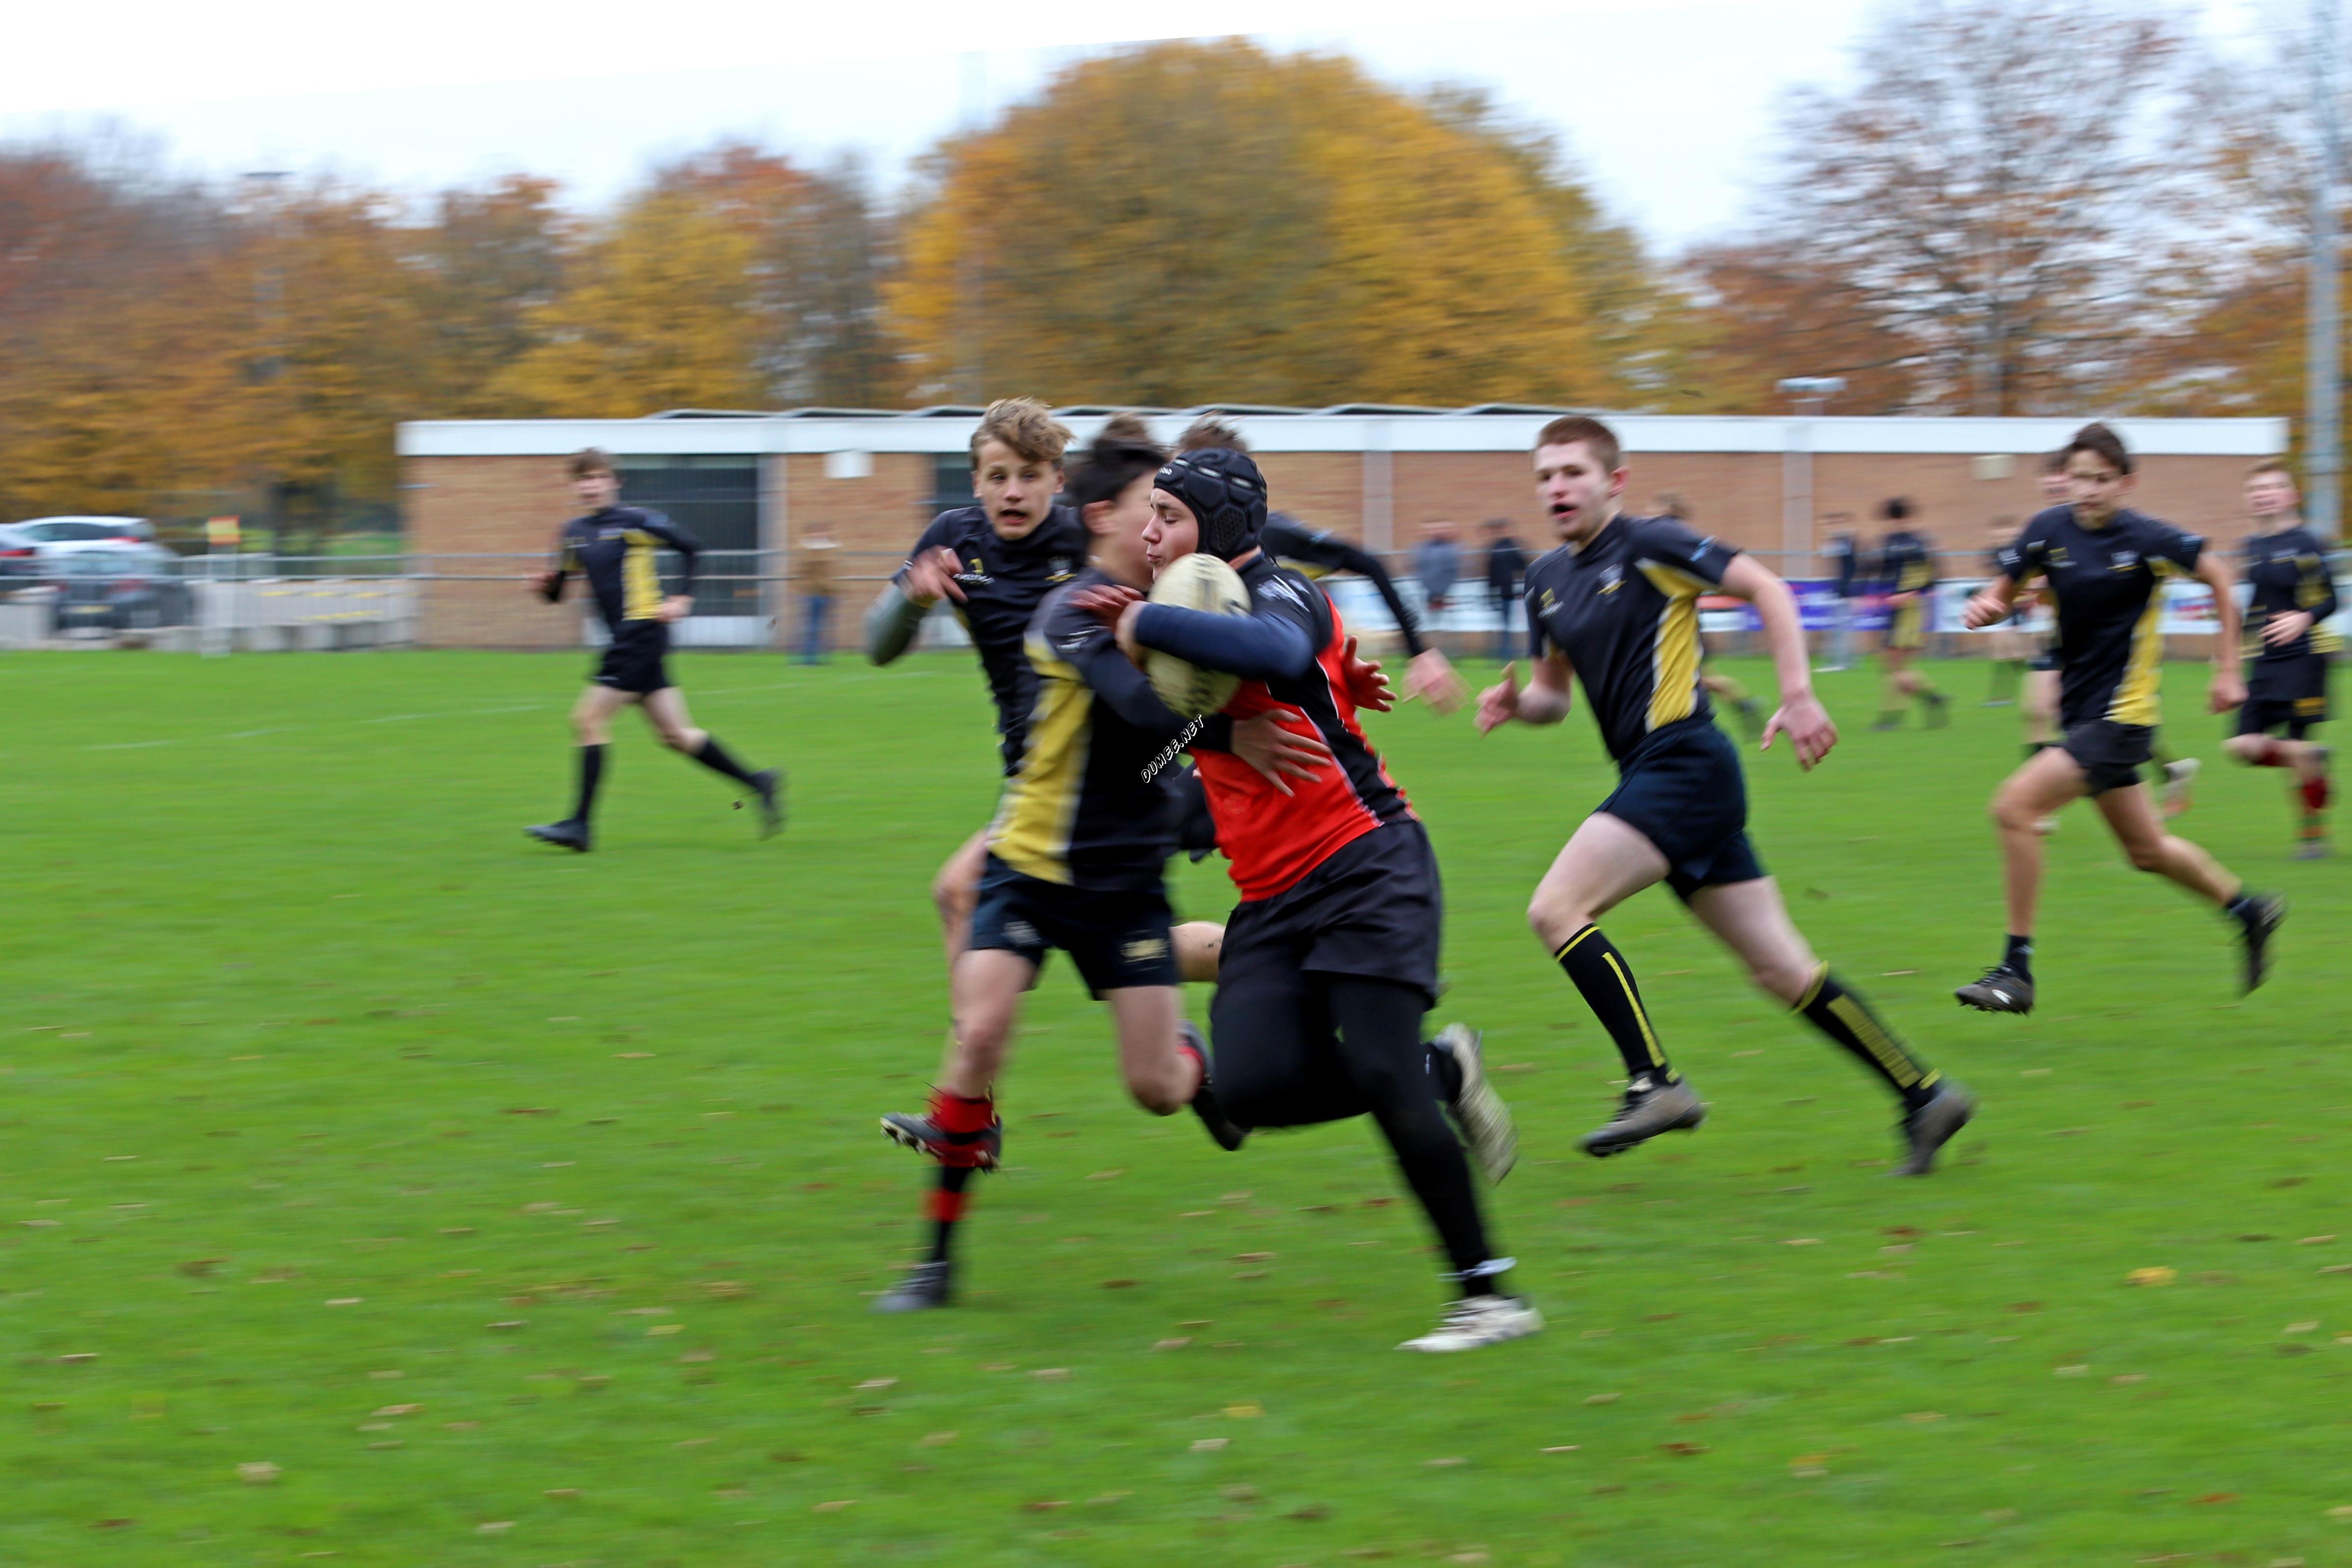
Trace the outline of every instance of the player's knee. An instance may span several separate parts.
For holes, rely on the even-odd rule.
[[[1759,988],[1786,1004],[1794,1005],[1811,986],[1814,969],[1811,964],[1799,965],[1775,962],[1750,967],[1750,978]]]
[[[1171,1115],[1184,1108],[1187,1100],[1177,1068],[1171,1067],[1147,1071],[1130,1071],[1127,1078],[1127,1090],[1139,1107],[1156,1116]]]
[[[2032,829],[2040,814],[2024,797],[2021,791],[2009,787],[1996,792],[1988,808],[1989,815],[1997,826],[2005,830],[2022,831]]]
[[[1530,928],[1549,948],[1593,921],[1583,902],[1559,891],[1538,888],[1528,906],[1527,916]]]
[[[2224,743],[2224,748],[2233,758],[2242,763],[2251,764],[2262,757],[2267,748],[2267,737],[2245,735],[2229,737]]]
[[[663,745],[675,751],[689,755],[699,749],[703,732],[675,726],[663,726],[658,730],[659,737]]]
[[[2129,841],[2123,845],[2127,862],[2134,869],[2145,873],[2157,873],[2165,870],[2168,861],[2165,839]]]

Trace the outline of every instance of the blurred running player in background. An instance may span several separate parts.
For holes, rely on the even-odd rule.
[[[690,614],[698,543],[660,513],[619,505],[621,483],[608,455],[591,448],[573,456],[570,470],[583,514],[566,524],[559,538],[556,564],[534,579],[535,590],[551,603],[560,601],[572,573],[582,575],[610,640],[571,716],[579,747],[577,796],[571,817],[524,830],[533,839],[581,853],[592,848],[592,815],[604,770],[612,716],[624,706],[638,703],[663,745],[746,787],[758,800],[762,837],[772,835],[782,824],[780,770],[750,770],[732,757],[709,732],[694,727],[686,703],[666,668],[670,625]],[[656,556],[666,546],[681,557],[679,592],[667,596],[662,592]]]
[[[2337,611],[2337,599],[2324,548],[2300,519],[2298,488],[2284,465],[2273,460],[2257,465],[2246,477],[2244,497],[2256,530],[2242,545],[2242,574],[2252,593],[2246,612],[2244,656],[2252,661],[2245,700],[2226,749],[2242,763],[2292,769],[2294,803],[2299,810],[2298,859],[2321,858],[2328,852],[2325,817],[2330,796],[2329,751],[2307,737],[2328,716],[2328,657],[2340,642],[2326,623]]]
[[[2141,778],[2159,719],[2161,580],[2169,575],[2193,575],[2212,590],[2220,628],[2209,698],[2213,712],[2225,712],[2246,698],[2240,673],[2239,615],[2225,567],[2202,539],[2121,504],[2134,487],[2133,461],[2121,438],[2103,423],[2080,429],[2065,449],[2071,503],[2037,513],[2002,556],[2002,572],[1969,601],[1964,621],[1973,630],[2011,614],[2019,586],[2037,579],[2046,583],[2058,614],[2063,743],[2032,757],[2000,787],[1990,806],[2001,843],[2009,925],[2003,957],[1981,977],[1954,993],[1963,1005],[1994,1012],[2030,1013],[2035,996],[2031,963],[2043,855],[2036,821],[2075,799],[2091,796],[2133,866],[2164,875],[2221,910],[2234,924],[2244,947],[2243,990],[2260,986],[2268,967],[2268,943],[2286,913],[2284,899],[2252,893],[2196,844],[2167,832]]]
[[[1884,503],[1880,514],[1890,526],[1881,543],[1879,556],[1880,590],[1890,615],[1880,647],[1885,676],[1877,730],[1892,730],[1901,725],[1906,697],[1920,701],[1927,727],[1939,727],[1948,723],[1949,700],[1911,662],[1925,645],[1932,591],[1938,578],[1933,557],[1926,540],[1908,525],[1915,512],[1911,501],[1897,497]]]

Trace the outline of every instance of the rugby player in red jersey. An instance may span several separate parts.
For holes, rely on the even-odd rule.
[[[1420,1020],[1435,998],[1443,907],[1437,866],[1424,829],[1356,723],[1346,669],[1349,640],[1334,605],[1308,579],[1269,559],[1259,545],[1267,513],[1265,481],[1252,459],[1229,448],[1182,453],[1157,474],[1146,547],[1155,571],[1198,549],[1233,564],[1251,596],[1247,615],[1217,615],[1143,601],[1134,591],[1104,586],[1085,596],[1133,659],[1148,647],[1244,678],[1224,713],[1241,721],[1264,714],[1328,748],[1331,762],[1283,791],[1245,761],[1211,749],[1194,753],[1240,900],[1226,925],[1211,1019],[1217,1093],[1226,1113],[1241,1128],[1307,1125],[1370,1113],[1444,1244],[1457,1297],[1434,1330],[1400,1347],[1426,1353],[1466,1350],[1532,1333],[1543,1325],[1536,1308],[1503,1289],[1512,1260],[1494,1256],[1462,1144],[1443,1113],[1447,1102],[1493,1176],[1509,1168],[1508,1116],[1485,1080],[1475,1035],[1452,1030],[1434,1051],[1421,1040]]]

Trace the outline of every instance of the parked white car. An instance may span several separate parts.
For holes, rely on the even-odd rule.
[[[97,516],[62,516],[38,518],[0,526],[0,573],[19,576],[47,575],[59,557],[93,548],[121,548],[126,542],[150,542],[155,538],[152,525],[143,517]]]

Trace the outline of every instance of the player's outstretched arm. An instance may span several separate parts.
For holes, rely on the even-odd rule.
[[[2206,551],[2199,556],[2194,575],[2211,591],[2219,625],[2209,695],[2210,711],[2220,714],[2240,706],[2246,699],[2246,688],[2242,675],[2240,653],[2241,617],[2229,569],[2217,552]]]
[[[1277,526],[1269,519],[1265,543],[1269,553],[1286,560],[1302,560],[1328,570],[1351,572],[1367,580],[1380,595],[1396,624],[1410,658],[1418,659],[1425,651],[1417,619],[1379,558],[1326,532],[1309,532],[1302,528]]]
[[[954,577],[960,564],[953,551],[940,542],[940,526],[935,523],[925,534],[902,569],[887,583],[866,612],[865,622],[866,657],[877,666],[889,664],[911,647],[931,606],[943,597],[961,601],[965,598]]]
[[[1719,582],[1722,591],[1749,601],[1757,610],[1775,666],[1781,701],[1763,731],[1762,748],[1769,749],[1777,735],[1787,734],[1801,768],[1809,769],[1826,756],[1838,740],[1835,727],[1811,689],[1810,664],[1799,607],[1788,584],[1748,554],[1732,557]]]
[[[1998,576],[1971,596],[1962,612],[1963,623],[1969,630],[1977,630],[1993,624],[2011,615],[2020,591],[2018,583],[2006,572]]]
[[[1512,720],[1539,726],[1558,723],[1567,716],[1571,707],[1572,671],[1565,656],[1556,650],[1531,661],[1529,685],[1522,690],[1517,684],[1516,662],[1506,664],[1501,682],[1481,693],[1475,727],[1482,736]]]

